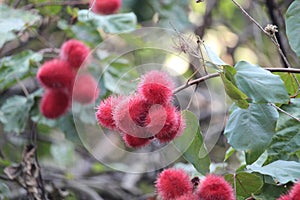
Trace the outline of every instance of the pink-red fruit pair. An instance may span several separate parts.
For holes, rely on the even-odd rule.
[[[178,169],[166,169],[159,175],[157,179],[156,184],[157,191],[162,200],[235,200],[233,190],[230,184],[226,182],[224,178],[219,176],[213,175],[208,175],[202,180],[198,186],[194,187],[195,185],[191,182],[190,178],[184,170]]]
[[[288,194],[283,195],[278,198],[277,200],[300,200],[300,181],[298,181],[291,189]]]
[[[61,51],[59,59],[53,59],[44,63],[39,70],[37,74],[37,78],[42,85],[46,90],[41,102],[40,109],[43,115],[49,118],[56,118],[62,115],[67,111],[69,107],[72,94],[74,99],[79,102],[84,104],[93,102],[98,94],[99,90],[98,91],[97,83],[93,77],[89,74],[83,74],[79,75],[75,83],[75,79],[76,75],[79,68],[87,57],[90,51],[82,42],[75,40],[69,40],[62,45]]]
[[[107,15],[115,13],[120,9],[122,2],[121,0],[90,0],[90,7],[92,7],[92,11],[99,14],[106,15]]]

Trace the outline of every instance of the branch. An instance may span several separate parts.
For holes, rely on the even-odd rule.
[[[275,34],[271,34],[264,29],[253,17],[249,15],[245,9],[237,2],[234,0],[231,1],[241,10],[243,14],[251,20],[264,34],[270,38],[273,43],[277,48],[279,53],[284,61],[288,68],[291,68],[291,66],[283,52],[281,48],[280,49],[280,44],[278,42]]]
[[[34,4],[30,4],[23,7],[22,9],[28,10],[29,9],[41,7],[48,6],[66,5],[72,6],[73,4],[73,6],[78,5],[83,5],[88,4],[88,2],[84,0],[81,0],[77,1],[59,1],[61,2],[54,1],[42,2]]]
[[[191,81],[187,81],[185,85],[180,86],[173,90],[173,94],[175,94],[195,84],[199,84],[201,82],[205,81],[209,79],[214,78],[219,76],[219,73],[213,73]],[[300,69],[290,68],[262,68],[271,72],[278,72],[295,73],[299,73],[300,75]]]
[[[295,116],[294,116],[291,114],[287,112],[279,107],[272,103],[270,105],[275,108],[281,112],[294,119],[299,122],[300,122],[300,119]]]

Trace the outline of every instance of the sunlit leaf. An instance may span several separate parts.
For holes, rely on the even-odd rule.
[[[300,179],[300,164],[299,162],[291,161],[278,160],[262,167],[256,166],[258,165],[250,165],[246,167],[251,171],[266,175],[268,175],[272,177],[275,183],[279,185],[288,183],[289,182],[298,182],[296,181]]]
[[[92,22],[99,29],[103,29],[105,32],[110,33],[118,33],[127,32],[131,31],[135,29],[137,24],[137,19],[135,14],[133,13],[111,14],[113,15],[98,15],[88,10],[80,10],[78,13],[78,20],[82,22]]]
[[[41,19],[39,15],[35,13],[35,14],[31,13],[30,11],[26,11],[18,9],[14,9],[4,4],[0,4],[0,48],[2,47],[5,42],[15,39],[17,36],[14,32],[22,31],[28,27],[35,25]]]
[[[38,53],[35,53],[31,51],[24,51],[20,53],[0,59],[0,90],[3,90],[9,87],[17,82],[17,80],[21,80],[25,78],[31,74],[31,69],[32,67],[36,67],[36,62],[38,62],[42,60],[42,55]]]

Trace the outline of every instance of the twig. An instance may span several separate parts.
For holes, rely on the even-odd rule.
[[[213,73],[191,81],[187,81],[185,85],[180,86],[173,90],[174,95],[175,94],[191,86],[215,77],[218,77],[219,75],[219,73]],[[292,68],[262,68],[271,72],[279,72],[296,73],[300,73],[300,69]]]
[[[234,0],[231,1],[241,10],[243,14],[251,20],[262,32],[270,38],[277,48],[280,54],[284,60],[287,66],[290,67],[291,67],[291,66],[288,61],[286,57],[283,53],[277,40],[275,34],[271,35],[251,16],[247,13],[247,12],[239,3]]]
[[[270,105],[278,110],[283,113],[294,119],[299,122],[300,122],[300,119],[287,112],[279,107],[272,103],[270,103]]]
[[[41,7],[48,6],[66,5],[84,5],[89,3],[86,1],[82,1],[78,0],[80,1],[54,1],[42,2],[34,4],[29,4],[23,7],[22,9],[28,10],[29,9]]]

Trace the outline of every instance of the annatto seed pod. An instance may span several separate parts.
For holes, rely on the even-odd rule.
[[[290,196],[291,200],[299,200],[300,198],[300,181],[298,181],[292,188],[290,191]]]
[[[128,134],[124,134],[123,137],[123,139],[125,143],[128,147],[137,148],[139,148],[145,146],[150,143],[151,139],[147,138],[141,138],[133,136]]]
[[[69,107],[70,101],[69,95],[64,90],[54,89],[47,89],[42,98],[40,106],[41,113],[46,117],[52,119],[57,118],[61,116],[66,113]]]
[[[83,42],[73,39],[66,41],[62,46],[61,48],[60,57],[63,61],[64,60],[69,63],[71,67],[75,70],[78,70],[85,60],[87,59],[90,52],[90,50]]]
[[[117,130],[116,123],[115,125],[115,121],[113,118],[113,112],[114,108],[118,106],[118,104],[125,98],[121,96],[109,96],[108,98],[100,102],[99,106],[97,108],[96,114],[96,118],[99,124],[104,127],[114,130]]]
[[[171,101],[173,94],[172,90],[174,89],[174,83],[170,77],[165,72],[155,71],[151,71],[142,76],[142,77],[141,81],[138,86],[138,93],[140,93],[149,103],[154,104],[167,104]]]
[[[92,7],[93,5],[92,11],[99,14],[106,15],[112,14],[117,12],[120,9],[122,2],[121,0],[90,0],[90,7]]]
[[[67,62],[61,60],[55,59],[54,59],[44,63],[38,71],[37,76],[37,78],[42,85],[47,88],[72,88],[75,77],[76,74],[75,74],[70,66]]]
[[[93,76],[87,73],[85,74],[83,74],[79,75],[75,81],[72,95],[73,95],[73,99],[78,102],[83,104],[87,104],[95,102],[95,101],[98,96],[100,91],[99,90],[97,81],[95,80]]]
[[[233,190],[231,186],[223,177],[214,175],[207,175],[200,183],[198,190],[198,197],[202,200],[210,200],[214,199],[223,200],[235,200],[234,194]]]
[[[194,192],[193,191],[193,186],[187,173],[181,169],[167,169],[160,173],[160,174],[157,179],[156,184],[157,191],[160,197],[164,200],[176,199],[186,194]]]

